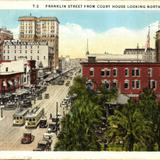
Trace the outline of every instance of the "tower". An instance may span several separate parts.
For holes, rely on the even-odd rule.
[[[160,31],[159,29],[156,33],[155,47],[156,57],[156,62],[160,62]]]

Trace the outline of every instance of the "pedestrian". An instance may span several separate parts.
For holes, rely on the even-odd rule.
[[[52,114],[50,112],[50,119],[52,119]]]

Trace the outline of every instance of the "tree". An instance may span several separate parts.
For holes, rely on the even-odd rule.
[[[156,95],[155,95],[153,90],[151,89],[144,89],[143,93],[140,95],[140,99],[139,104],[140,108],[145,120],[152,122],[151,129],[150,138],[146,139],[146,144],[148,152],[149,151],[153,151],[154,149],[155,143],[156,145],[156,142],[159,147],[159,151],[160,149],[160,145],[159,141],[160,137],[160,109],[158,103],[156,101]]]
[[[94,131],[94,125],[98,125],[100,122],[99,120],[102,115],[100,108],[101,107],[97,105],[88,98],[87,95],[83,95],[83,96],[76,100],[71,109],[69,113],[62,121],[62,129],[58,137],[58,141],[55,147],[55,150],[78,151],[90,151],[90,150],[94,151],[98,150],[97,139],[97,138]]]
[[[107,138],[109,143],[123,143],[123,146],[125,150],[129,151],[133,151],[134,149],[134,144],[138,142],[139,142],[143,147],[145,143],[145,139],[148,138],[148,134],[150,131],[150,122],[145,120],[138,107],[136,106],[138,105],[130,100],[129,100],[127,105],[126,105],[121,109],[116,109],[113,116],[108,117],[109,127],[106,133]]]

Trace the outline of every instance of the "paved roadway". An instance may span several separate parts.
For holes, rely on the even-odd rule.
[[[8,150],[19,151],[31,151],[36,148],[38,141],[42,139],[43,135],[47,130],[46,128],[44,129],[37,127],[37,129],[25,129],[25,127],[24,126],[18,127],[20,126],[12,126],[12,116],[14,112],[14,110],[4,110],[4,118],[0,120],[0,148],[1,152],[3,150],[10,151]],[[45,112],[47,116],[48,120],[51,112],[52,113],[54,117],[56,114],[56,103],[57,101],[59,106],[60,106],[60,102],[65,98],[68,92],[69,88],[68,86],[62,85],[50,85],[47,87],[47,91],[43,93],[43,99],[41,100],[37,100],[35,105],[32,106],[40,105],[40,106],[45,108]],[[30,144],[21,144],[21,140],[23,133],[27,131],[27,130],[31,131],[34,136],[35,134],[35,140]],[[44,95],[45,93],[49,93],[50,97],[49,99],[44,99]],[[63,110],[61,107],[58,107],[59,112],[57,112],[61,115],[63,115]],[[56,141],[56,136],[54,133],[52,147],[52,149]]]

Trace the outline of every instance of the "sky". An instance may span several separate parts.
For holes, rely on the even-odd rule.
[[[134,11],[128,10],[0,10],[0,27],[6,27],[14,33],[14,37],[18,39],[18,17],[23,16],[30,15],[39,17],[44,16],[53,16],[57,17],[60,22],[59,37],[59,48],[60,52],[59,54],[64,56],[69,55],[72,57],[84,57],[87,49],[87,40],[88,38],[89,52],[92,53],[103,53],[105,52],[115,54],[123,54],[124,48],[135,48],[139,43],[139,47],[144,47],[147,40],[148,26],[150,26],[150,33],[151,47],[154,48],[155,34],[158,28],[158,24],[160,19],[160,11],[152,10],[139,10]]]

